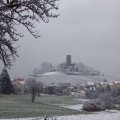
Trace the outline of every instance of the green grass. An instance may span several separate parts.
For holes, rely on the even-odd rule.
[[[27,95],[0,95],[0,118],[13,118],[34,117],[43,116],[47,114],[48,116],[59,115],[68,115],[84,113],[84,112],[77,111],[68,109],[66,108],[62,108],[53,104],[77,104],[77,101],[74,101],[73,99],[65,97],[53,96],[45,96],[37,97],[34,103],[31,103],[31,96]]]
[[[66,96],[56,96],[46,95],[44,96],[43,96],[39,98],[37,96],[36,102],[38,102],[48,104],[62,105],[66,104],[64,105],[73,105],[81,103],[80,102],[73,99],[73,98]]]

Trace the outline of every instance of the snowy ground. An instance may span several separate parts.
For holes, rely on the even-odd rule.
[[[65,116],[58,117],[57,120],[120,120],[120,111],[113,111],[109,112],[105,111],[106,112],[101,112],[92,114],[84,115],[79,115]]]
[[[76,110],[82,110],[82,108],[83,104],[78,104],[76,105],[70,105],[62,106],[62,107],[71,109]]]
[[[81,98],[77,98],[79,99],[74,99],[76,100],[84,103],[85,102],[89,101],[91,99],[87,99],[83,98],[85,99]]]
[[[38,80],[36,81],[40,81],[46,85],[51,85],[56,84],[54,85],[59,85],[59,83],[70,83],[72,85],[83,84],[87,84],[89,82],[96,82],[94,83],[99,82],[101,82],[105,80],[105,79],[110,82],[117,81],[120,79],[113,78],[109,76],[91,76],[75,75],[67,75],[60,72],[54,71],[56,72],[47,72],[39,76],[42,76],[40,77],[35,78]]]
[[[75,110],[82,110],[83,104],[78,104],[74,105],[63,105],[59,107],[62,107],[67,108]],[[91,99],[85,99],[79,98],[81,99],[74,99],[81,102],[79,103],[83,103],[89,101]]]
[[[49,118],[48,120],[55,120],[56,117],[56,120],[120,120],[120,111],[114,110],[112,110],[110,111],[97,112],[95,113],[86,115],[84,114],[77,115],[65,116],[54,117],[54,119]],[[44,119],[36,118],[21,118],[17,119],[8,119],[11,120],[42,120]],[[3,120],[9,120],[7,119],[0,119]]]

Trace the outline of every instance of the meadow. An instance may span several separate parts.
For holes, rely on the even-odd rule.
[[[0,95],[0,119],[3,118],[20,118],[31,117],[35,117],[47,115],[49,116],[69,115],[83,114],[86,112],[81,111],[73,110],[66,108],[59,107],[59,105],[74,105],[79,103],[79,102],[69,97],[55,96],[45,95],[39,96],[41,97],[36,97],[35,101],[33,104],[31,101],[31,96],[29,95]]]

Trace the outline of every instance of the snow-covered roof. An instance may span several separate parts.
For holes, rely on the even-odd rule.
[[[113,83],[109,83],[109,85],[113,85]]]
[[[89,81],[88,80],[87,85],[93,85],[96,84],[92,81]]]
[[[116,84],[120,83],[120,81],[114,81],[115,85]]]

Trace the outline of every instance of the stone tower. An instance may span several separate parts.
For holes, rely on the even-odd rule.
[[[66,60],[67,66],[71,65],[71,55],[66,55]]]

